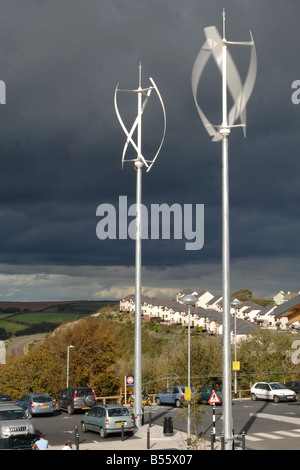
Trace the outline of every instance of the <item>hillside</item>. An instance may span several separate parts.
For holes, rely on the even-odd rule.
[[[119,302],[113,301],[88,301],[83,301],[31,302],[0,302],[0,340],[5,340],[13,336],[27,335],[31,334],[48,332],[53,330],[62,323],[83,317],[95,313],[104,309],[112,308]]]

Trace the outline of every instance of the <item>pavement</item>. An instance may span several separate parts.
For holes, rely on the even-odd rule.
[[[137,429],[133,436],[125,436],[123,442],[119,436],[112,438],[98,440],[95,433],[95,441],[91,443],[80,442],[79,446],[79,450],[92,450],[115,451],[115,452],[132,450],[137,451],[147,451],[172,450],[185,451],[190,450],[187,445],[187,434],[181,431],[175,430],[172,435],[165,435],[163,427],[159,425],[154,424],[149,428],[148,424]],[[198,450],[211,450],[211,443],[201,439],[198,442]],[[47,450],[61,450],[63,446],[49,446]],[[214,446],[214,450],[220,450],[220,443],[216,442]],[[77,449],[76,448],[73,443],[73,450]]]

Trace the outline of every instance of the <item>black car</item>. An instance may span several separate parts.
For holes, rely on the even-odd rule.
[[[285,383],[284,386],[289,389],[294,391],[296,394],[296,400],[299,401],[300,401],[300,381],[292,381]]]
[[[87,387],[68,387],[61,393],[57,396],[55,406],[56,411],[65,410],[71,415],[76,411],[88,410],[97,403],[97,398],[94,392],[91,388]]]

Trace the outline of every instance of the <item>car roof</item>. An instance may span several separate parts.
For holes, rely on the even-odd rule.
[[[127,407],[125,406],[121,404],[122,405],[114,404],[101,404],[99,405],[94,405],[97,407],[113,408],[122,408]]]

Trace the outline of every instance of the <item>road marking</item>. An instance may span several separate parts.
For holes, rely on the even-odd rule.
[[[253,441],[259,441],[263,440],[261,438],[257,438],[251,435],[246,435],[245,438],[246,436],[246,440]]]
[[[271,439],[283,439],[283,437],[267,433],[254,433],[255,436],[258,436]]]
[[[292,437],[299,437],[299,435],[294,432],[293,434],[293,432],[285,431],[274,431],[274,433],[281,434],[285,436]]]

